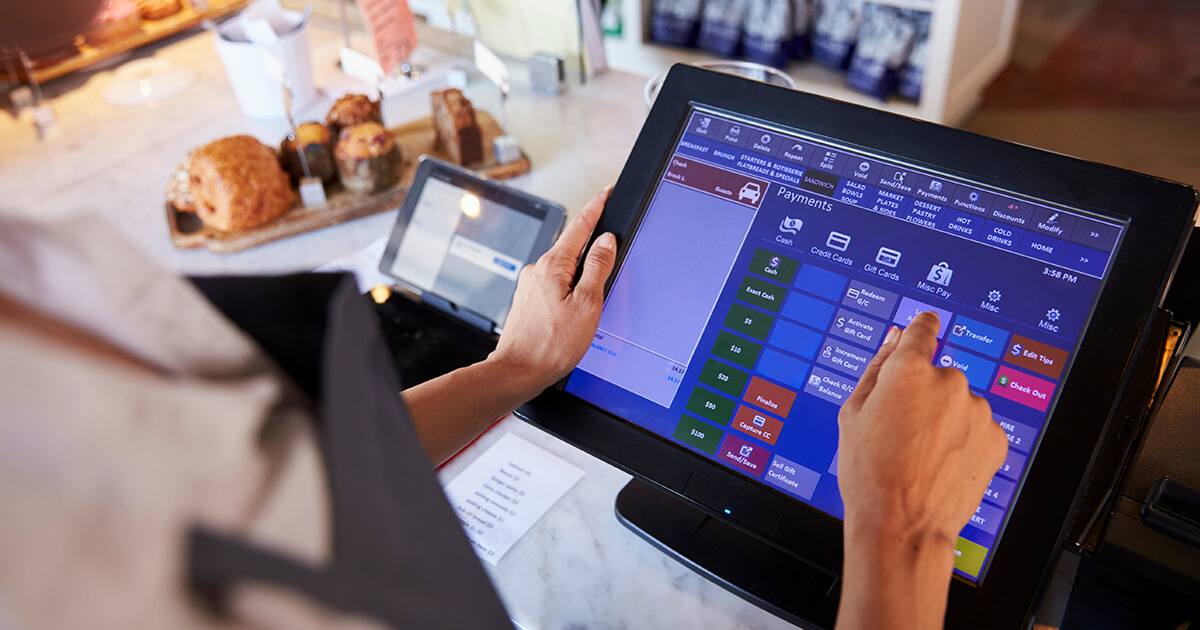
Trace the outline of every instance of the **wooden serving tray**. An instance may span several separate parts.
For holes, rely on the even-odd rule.
[[[224,232],[205,227],[195,214],[178,212],[168,203],[166,207],[167,221],[173,246],[183,249],[204,247],[213,252],[228,253],[240,251],[277,240],[397,208],[401,205],[412,183],[419,158],[424,154],[449,161],[449,156],[438,144],[432,118],[425,118],[391,129],[402,155],[399,183],[391,189],[362,198],[348,192],[338,183],[326,187],[327,205],[314,207],[302,207],[298,202],[291,210],[267,224],[237,232]],[[530,161],[523,153],[520,159],[508,164],[498,164],[491,149],[492,140],[502,134],[500,127],[490,115],[484,112],[477,112],[476,119],[481,129],[485,160],[469,168],[494,179],[506,179],[530,172]]]
[[[205,19],[214,19],[239,10],[249,4],[250,0],[209,0],[207,10],[199,11],[185,0],[182,9],[173,15],[157,20],[142,20],[140,30],[118,41],[110,42],[98,46],[90,45],[82,35],[76,38],[77,54],[33,71],[33,76],[40,84],[82,69],[114,56],[200,25]],[[12,76],[0,65],[0,81],[20,82],[24,70],[19,71],[20,76]]]

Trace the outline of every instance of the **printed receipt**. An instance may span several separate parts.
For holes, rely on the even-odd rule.
[[[445,486],[445,492],[473,546],[480,557],[495,566],[507,552],[584,474],[583,470],[522,438],[510,433],[505,435]]]

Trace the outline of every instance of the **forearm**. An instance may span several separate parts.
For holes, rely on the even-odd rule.
[[[484,361],[457,370],[404,391],[402,395],[410,411],[418,436],[435,465],[439,465],[473,440],[497,419],[508,413],[540,392],[546,385],[530,379],[531,371],[507,366],[492,357]]]
[[[948,588],[954,563],[953,544],[942,535],[921,532],[877,534],[851,532],[848,527],[846,536],[843,587],[837,621],[837,630],[939,629],[943,627]]]

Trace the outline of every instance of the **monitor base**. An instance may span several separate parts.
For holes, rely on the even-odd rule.
[[[618,520],[650,543],[711,581],[750,602],[792,623],[805,628],[832,628],[836,619],[839,579],[772,545],[665,492],[635,478],[624,487],[616,499],[615,509]]]

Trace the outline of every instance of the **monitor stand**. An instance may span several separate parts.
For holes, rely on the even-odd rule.
[[[670,494],[635,478],[628,483],[617,496],[615,510],[619,521],[664,552],[710,580],[752,603],[798,626],[832,628],[836,617],[838,580],[798,558]]]

